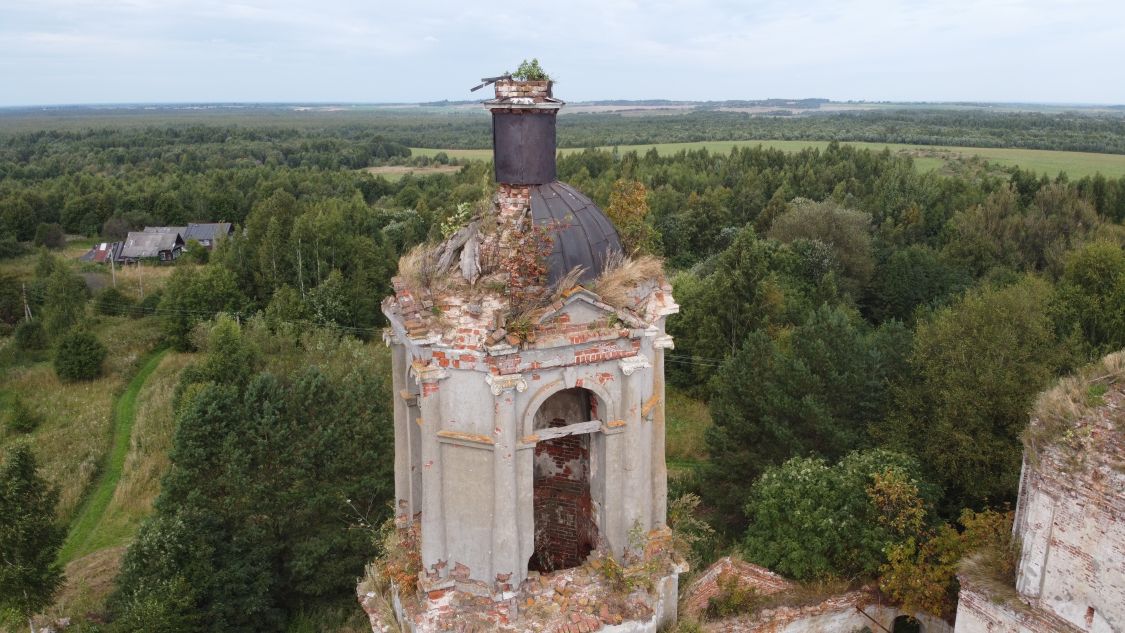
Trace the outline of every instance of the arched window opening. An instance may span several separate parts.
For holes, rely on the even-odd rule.
[[[564,389],[549,397],[535,414],[534,431],[539,438],[534,451],[534,552],[528,564],[530,571],[550,572],[580,566],[596,545],[598,535],[591,497],[591,432],[597,429],[598,399],[591,391],[580,388]]]

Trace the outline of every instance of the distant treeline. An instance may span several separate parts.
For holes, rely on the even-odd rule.
[[[753,139],[760,140],[827,140],[981,147],[1004,147],[1125,154],[1125,117],[1076,114],[996,113],[975,111],[895,110],[786,117],[762,117],[740,112],[696,111],[680,115],[577,114],[558,117],[559,147],[581,147]],[[435,121],[433,116],[408,117],[402,116],[374,123],[383,135],[412,147],[453,148],[490,148],[491,138],[488,118],[458,117]]]
[[[192,154],[206,153],[211,160],[253,160],[295,167],[365,167],[385,158],[405,155],[405,147],[480,149],[491,147],[490,120],[482,110],[444,107],[359,108],[337,111],[295,111],[291,108],[261,106],[243,111],[127,110],[92,111],[83,117],[82,110],[8,111],[0,115],[0,177],[7,161],[23,162],[46,153],[81,151],[109,151],[110,159],[125,162],[152,159],[161,146],[174,145],[189,158],[174,153],[166,158],[187,161],[186,168],[192,169]],[[563,113],[558,120],[559,147],[582,147],[732,140],[817,140],[981,147],[1001,147],[1125,154],[1125,117],[1110,113],[1066,112],[1059,113],[911,108],[852,112],[816,113],[820,99],[794,101],[710,102],[676,114],[618,113]],[[717,109],[764,105],[807,109],[808,115],[766,116]],[[653,106],[673,103],[652,101]]]
[[[139,169],[149,174],[170,173],[197,173],[211,169],[258,165],[331,169],[367,167],[394,157],[410,156],[407,146],[387,140],[371,129],[343,128],[333,130],[331,134],[290,128],[192,125],[128,129],[102,128],[77,131],[41,131],[13,136],[0,141],[0,178],[41,179],[79,171],[114,172],[126,167]]]

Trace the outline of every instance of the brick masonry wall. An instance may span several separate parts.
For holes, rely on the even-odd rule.
[[[1061,441],[1026,459],[1014,531],[1022,544],[1015,588],[1019,594],[1003,602],[963,577],[957,617],[957,633],[997,632],[1038,633],[1048,631],[1081,631],[1091,633],[1119,633],[1125,630],[1125,473],[1119,467],[1125,460],[1125,444],[1118,430],[1125,407],[1125,394],[1119,390],[1104,395],[1106,404],[1073,422],[1072,436],[1086,443],[1076,446]]]
[[[552,96],[552,82],[546,80],[534,81],[520,81],[508,79],[500,79],[494,85],[496,99],[503,100],[517,98],[528,98],[536,102],[540,102]]]
[[[1013,602],[1003,602],[983,591],[979,591],[973,586],[962,582],[956,617],[956,633],[1078,633],[1081,629],[1074,628],[1066,622],[1043,610],[1033,608],[1019,601]]]
[[[535,449],[534,509],[535,533],[535,554],[530,566],[540,571],[550,571],[575,567],[583,563],[596,543],[596,529],[593,521],[589,479],[589,443],[587,435],[575,435],[537,443]]]

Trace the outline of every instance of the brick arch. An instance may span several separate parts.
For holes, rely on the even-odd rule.
[[[604,409],[603,417],[606,422],[620,417],[616,408],[617,403],[603,386],[595,381],[585,381],[580,385],[567,385],[563,378],[559,378],[544,385],[534,393],[525,410],[520,424],[521,436],[525,437],[534,433],[534,421],[536,413],[549,398],[559,392],[572,387],[580,387],[591,392],[600,400],[600,404]]]

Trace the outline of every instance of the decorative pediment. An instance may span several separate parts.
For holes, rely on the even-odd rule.
[[[616,309],[602,301],[598,295],[580,286],[576,286],[564,294],[563,298],[550,305],[539,319],[539,324],[544,324],[564,322],[573,325],[579,325],[591,323],[601,320],[617,320],[630,327],[643,327],[644,323],[632,313],[624,309]]]

